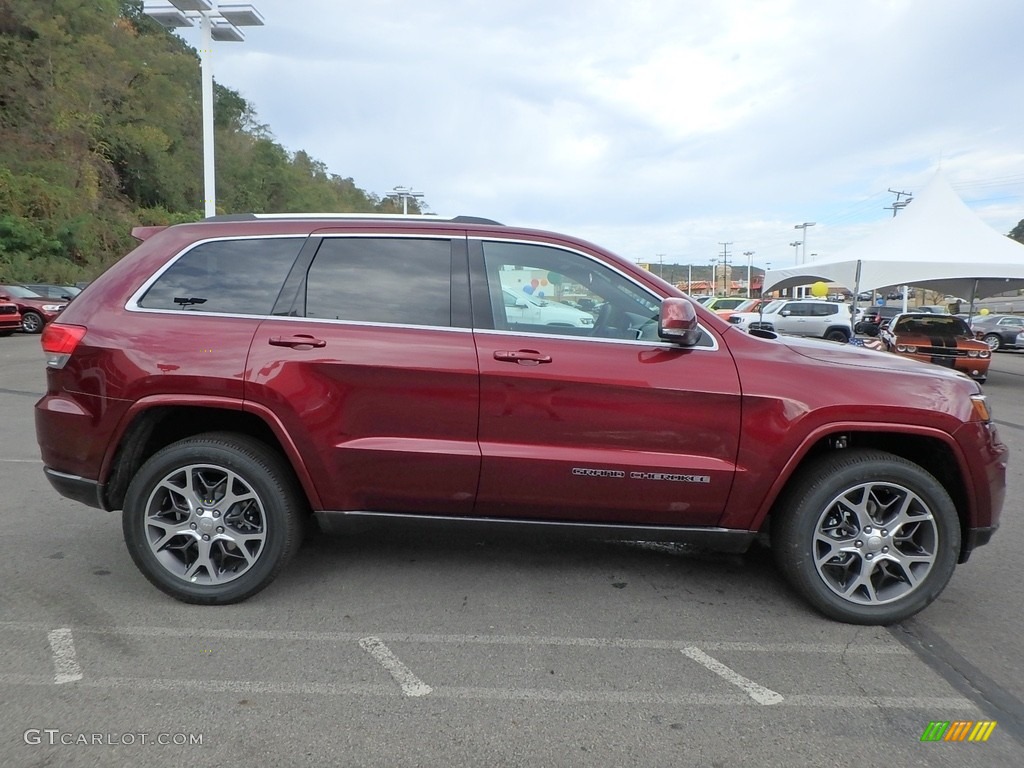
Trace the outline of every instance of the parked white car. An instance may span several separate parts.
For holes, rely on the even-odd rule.
[[[503,288],[504,302],[506,317],[509,324],[541,325],[575,327],[593,327],[594,323],[593,315],[565,304],[550,299],[535,297]]]
[[[816,337],[846,343],[853,335],[853,324],[849,305],[844,302],[826,301],[815,299],[781,299],[772,302],[762,308],[760,313],[735,313],[729,318],[729,322],[739,326],[745,331],[760,330],[799,336]]]

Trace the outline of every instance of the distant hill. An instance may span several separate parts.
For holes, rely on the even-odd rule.
[[[138,224],[167,224],[203,218],[201,101],[197,51],[141,13],[140,0],[0,0],[0,280],[68,283],[91,278],[133,247],[130,230]],[[294,211],[395,212],[395,202],[358,188],[352,179],[335,175],[303,151],[291,153],[275,141],[269,127],[259,123],[255,109],[237,92],[215,83],[215,117],[218,213]]]

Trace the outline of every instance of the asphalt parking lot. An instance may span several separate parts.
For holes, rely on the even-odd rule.
[[[942,597],[919,616],[891,629],[846,626],[822,619],[788,590],[763,552],[739,556],[707,555],[680,547],[632,543],[542,541],[515,536],[482,538],[450,530],[427,536],[368,531],[345,538],[313,536],[275,584],[245,604],[216,608],[186,606],[162,595],[137,572],[122,544],[120,518],[58,497],[41,474],[31,408],[43,389],[44,371],[37,336],[0,338],[0,541],[0,764],[7,766],[229,765],[459,766],[682,766],[784,765],[1003,766],[1019,764],[1024,744],[1024,594],[1014,586],[1023,540],[1024,352],[997,353],[986,389],[1003,439],[1012,449],[1008,500],[997,537],[957,571]],[[986,742],[921,742],[932,721],[996,722]]]

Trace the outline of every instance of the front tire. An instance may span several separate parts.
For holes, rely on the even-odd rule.
[[[304,507],[291,471],[282,457],[254,438],[228,433],[210,433],[175,442],[153,455],[132,479],[125,499],[122,522],[125,541],[135,564],[152,584],[178,600],[198,604],[227,604],[242,601],[265,588],[294,554],[300,543]]]
[[[850,339],[850,333],[844,329],[834,328],[827,331],[824,337],[827,340],[840,343],[848,343]]]
[[[22,331],[31,334],[38,334],[42,332],[45,322],[41,315],[33,311],[25,311],[22,316]]]
[[[1000,335],[992,333],[994,334],[988,334],[983,337],[983,341],[988,345],[990,351],[996,351],[1000,349],[1002,345],[1002,339]]]
[[[772,546],[777,565],[794,588],[817,610],[833,619],[856,624],[882,625],[902,621],[923,609],[939,595],[951,577],[960,551],[961,530],[953,502],[941,484],[921,467],[898,456],[875,450],[847,450],[824,457],[805,469],[781,499],[773,515]]]

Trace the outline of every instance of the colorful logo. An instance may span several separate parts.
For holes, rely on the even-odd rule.
[[[936,742],[940,741],[961,742],[965,741],[978,742],[984,742],[988,740],[997,725],[996,721],[933,721],[928,724],[921,737],[921,742]]]

